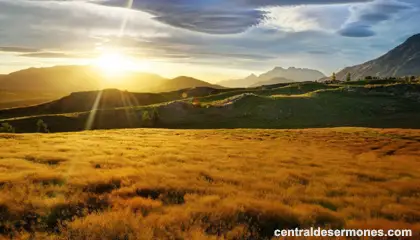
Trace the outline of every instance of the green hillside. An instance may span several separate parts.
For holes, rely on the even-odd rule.
[[[273,88],[262,88],[218,90],[209,88],[187,90],[157,94],[139,94],[109,90],[100,93],[105,97],[95,105],[95,96],[92,92],[82,93],[76,93],[47,105],[41,105],[34,107],[0,111],[0,121],[9,123],[14,127],[16,132],[34,132],[38,131],[37,122],[41,119],[45,122],[51,132],[74,131],[89,129],[135,128],[140,127],[173,128],[281,128],[301,128],[350,126],[387,128],[391,127],[406,128],[420,128],[420,84],[399,84],[354,85],[329,85],[317,83],[295,83],[289,85]],[[85,98],[86,93],[89,97]]]

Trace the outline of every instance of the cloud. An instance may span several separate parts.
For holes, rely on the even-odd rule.
[[[351,16],[345,24],[341,28],[338,32],[340,35],[348,37],[370,37],[375,35],[374,26],[378,24],[386,21],[391,20],[400,13],[414,9],[414,6],[408,3],[395,0],[376,0],[373,2],[359,5],[355,5],[350,8]]]
[[[266,18],[266,13],[262,8],[273,6],[291,6],[313,4],[336,4],[360,2],[366,2],[370,0],[271,0],[232,0],[228,1],[224,0],[158,0],[134,0],[131,8],[147,12],[153,15],[155,19],[169,25],[194,31],[212,34],[231,34],[240,33],[262,22]],[[92,0],[96,3],[116,7],[127,7],[127,1],[115,0]]]
[[[295,6],[269,7],[264,9],[267,13],[264,21],[261,25],[265,27],[277,29],[281,31],[292,32],[311,31],[315,30],[318,31],[335,32],[346,20],[349,15],[348,10],[350,5],[346,4],[340,4],[338,5],[305,5]]]
[[[25,67],[64,64],[83,64],[83,56],[95,57],[102,48],[115,48],[141,62],[156,63],[156,73],[163,73],[176,71],[190,76],[192,67],[198,73],[203,69],[215,69],[214,74],[224,73],[237,70],[247,74],[251,71],[267,70],[275,66],[289,66],[317,68],[325,72],[335,71],[342,67],[366,61],[380,55],[400,43],[400,36],[405,36],[419,31],[417,23],[420,19],[413,13],[411,19],[401,19],[399,14],[408,11],[403,3],[397,7],[398,13],[388,14],[396,10],[388,5],[380,11],[371,9],[377,9],[378,2],[402,3],[400,1],[321,1],[299,0],[294,1],[240,0],[134,0],[133,10],[125,9],[119,4],[127,0],[64,0],[60,1],[48,0],[0,0],[0,46],[4,46],[0,53],[0,71],[9,72],[1,69],[16,69]],[[361,38],[353,38],[357,36],[372,36],[372,42],[384,43],[380,46],[373,48]],[[419,4],[418,0],[403,0],[411,1],[410,5]]]
[[[39,51],[38,49],[25,47],[11,46],[0,46],[0,52],[4,52],[21,53],[35,52]]]
[[[29,53],[21,54],[18,56],[24,57],[43,58],[87,58],[91,57],[91,56],[84,54],[73,54],[57,52],[32,52],[34,53]]]
[[[0,21],[0,45],[6,46],[10,45],[27,46],[28,44],[33,48],[40,48],[49,50],[78,49],[87,49],[91,50],[99,42],[98,38],[105,36],[118,36],[122,32],[121,27],[126,19],[130,22],[124,28],[123,34],[128,35],[133,35],[147,39],[162,35],[162,33],[169,34],[166,30],[168,27],[153,20],[149,14],[121,9],[105,7],[88,3],[81,1],[54,1],[0,0],[0,15],[3,17]]]
[[[370,37],[375,35],[375,32],[372,30],[370,25],[368,25],[360,23],[348,23],[350,24],[346,24],[346,26],[338,31],[339,34],[346,37]]]

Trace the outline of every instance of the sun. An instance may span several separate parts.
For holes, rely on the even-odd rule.
[[[117,76],[125,73],[126,72],[135,70],[135,65],[133,61],[133,60],[121,53],[113,51],[107,51],[109,52],[104,52],[94,61],[94,65],[100,69],[102,73],[104,73],[106,76],[111,77]]]
[[[124,79],[132,73],[139,72],[153,72],[155,69],[153,62],[149,59],[144,58],[142,59],[136,58],[126,54],[124,54],[124,51],[116,49],[101,49],[100,55],[91,61],[91,65],[97,68],[97,69],[103,76],[105,81],[110,82],[122,81]]]

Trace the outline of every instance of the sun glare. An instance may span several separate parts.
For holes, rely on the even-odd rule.
[[[120,53],[116,52],[104,52],[103,54],[98,57],[95,61],[94,65],[98,67],[102,72],[108,76],[114,76],[119,75],[125,72],[130,71],[135,69],[135,65],[132,60],[128,57]]]

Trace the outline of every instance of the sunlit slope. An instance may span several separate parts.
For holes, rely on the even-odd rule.
[[[125,106],[122,100],[119,105],[108,104],[105,108],[90,112],[95,99],[93,94],[90,102],[86,106],[76,104],[72,111],[66,111],[61,108],[61,112],[42,111],[29,113],[18,109],[11,111],[0,111],[0,116],[3,122],[8,122],[14,126],[17,132],[32,132],[36,129],[36,123],[40,118],[48,124],[50,131],[76,131],[86,129],[87,122],[91,122],[88,128],[99,129],[145,127],[172,128],[296,128],[348,126],[377,127],[420,128],[420,90],[418,84],[403,84],[368,86],[330,86],[322,84],[306,83],[308,84],[296,84],[270,89],[261,88],[257,89],[229,90],[225,92],[214,92],[208,96],[190,98],[194,94],[171,93],[150,95],[159,100],[146,102]],[[152,124],[149,120],[150,114],[154,114],[154,120]],[[77,102],[83,105],[83,100]],[[169,101],[177,98],[181,100]],[[194,96],[200,96],[198,92]]]
[[[138,129],[49,134],[0,134],[0,216],[0,238],[19,239],[20,234],[27,234],[21,239],[64,239],[69,240],[92,239],[126,239],[130,240],[147,239],[271,239],[274,229],[319,227],[336,229],[346,228],[411,229],[418,233],[420,216],[420,130],[335,128],[331,129],[285,130],[178,130]]]
[[[37,105],[54,100],[68,94],[69,93],[63,92],[49,92],[41,91],[43,92],[31,91],[16,91],[4,90],[0,89],[0,109],[23,107]]]

